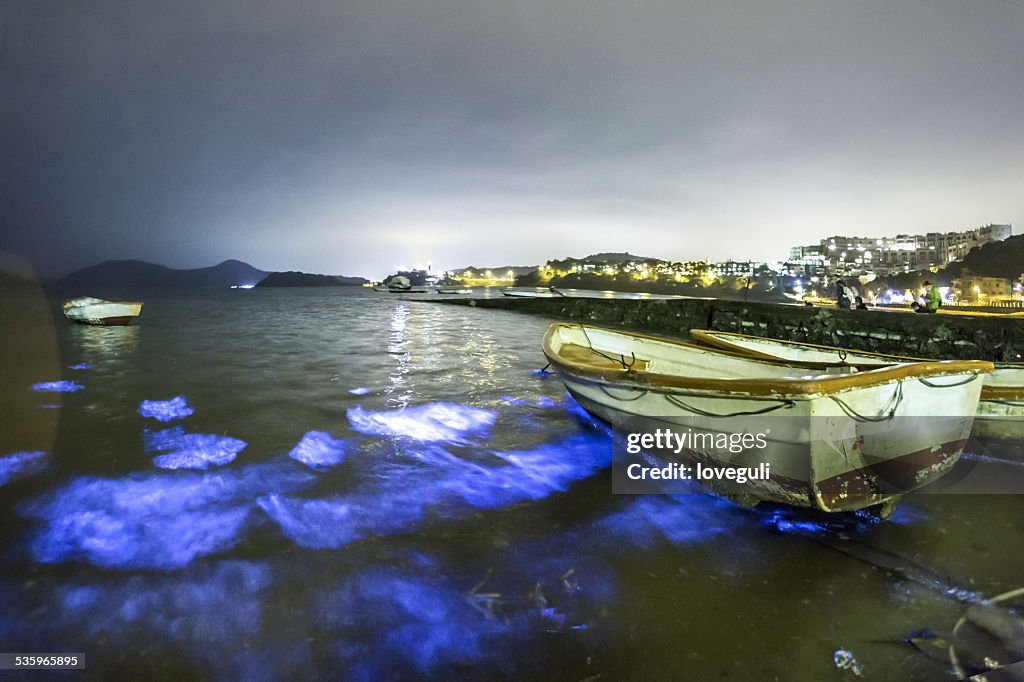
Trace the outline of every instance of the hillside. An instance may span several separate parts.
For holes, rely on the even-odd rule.
[[[346,277],[307,273],[295,271],[287,271],[285,272],[271,272],[256,285],[260,287],[294,287],[317,286],[359,286],[368,281],[358,277]]]
[[[225,288],[235,285],[255,284],[264,278],[267,273],[241,261],[227,260],[215,266],[195,269],[174,269],[148,262],[135,260],[117,260],[105,262],[73,272],[57,282],[56,289],[86,291],[95,288],[156,288],[160,287],[193,288]]]
[[[940,275],[949,280],[960,276],[963,270],[968,270],[975,275],[1005,278],[1015,280],[1024,272],[1024,235],[1017,235],[1000,242],[989,243],[975,248],[968,252],[962,261],[951,263],[940,271]]]

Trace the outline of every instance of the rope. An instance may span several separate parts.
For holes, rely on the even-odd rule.
[[[846,349],[840,348],[838,350],[838,356],[841,363],[845,364],[847,359],[848,354]]]
[[[931,382],[924,378],[920,378],[919,381],[926,386],[932,388],[949,388],[962,386],[972,382],[978,378],[977,373],[958,383],[952,384],[936,384]]]
[[[620,354],[619,359],[607,354],[594,348],[593,344],[588,334],[585,326],[581,324],[580,328],[587,341],[589,350],[592,352],[613,362],[619,362],[622,366],[623,369],[629,372],[635,364],[636,360],[635,352],[631,352],[631,361],[627,363],[623,354]]]
[[[870,422],[874,423],[888,421],[894,417],[897,408],[902,401],[903,395],[903,389],[902,382],[898,382],[895,390],[888,403],[891,407],[887,414],[880,414],[877,416],[866,416],[858,413],[846,403],[836,396],[830,394],[829,398],[836,402],[845,414],[857,421],[862,422]],[[887,408],[883,407],[882,412]]]
[[[777,405],[769,406],[759,410],[751,411],[741,411],[729,414],[718,414],[699,409],[684,402],[676,396],[671,394],[664,394],[665,399],[675,405],[698,415],[715,418],[727,418],[739,416],[754,416],[769,413],[781,409],[794,407],[795,402],[791,400],[786,400]]]

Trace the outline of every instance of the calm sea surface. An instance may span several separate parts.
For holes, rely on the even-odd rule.
[[[953,680],[942,641],[971,603],[1024,585],[1024,509],[1019,496],[912,496],[885,524],[850,515],[830,520],[778,507],[748,511],[708,495],[630,497],[611,495],[609,433],[576,408],[556,377],[542,375],[541,336],[550,320],[507,312],[435,304],[351,289],[253,290],[148,294],[139,326],[94,329],[53,318],[54,303],[25,293],[3,297],[0,478],[0,651],[85,653],[89,677],[136,679],[329,679],[450,678],[826,680],[855,679],[835,664],[836,650],[849,651],[870,680]],[[67,381],[66,392],[32,390],[35,383]]]

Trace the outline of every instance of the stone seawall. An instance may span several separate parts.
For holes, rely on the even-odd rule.
[[[435,303],[456,304],[515,311],[688,339],[689,329],[700,328],[734,332],[877,352],[928,358],[1024,361],[1024,318],[980,317],[941,314],[932,315],[890,310],[861,311],[796,305],[702,299],[642,300],[580,298],[520,298],[505,297],[484,299],[431,299]]]

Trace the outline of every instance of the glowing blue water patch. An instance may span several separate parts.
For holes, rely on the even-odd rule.
[[[282,533],[299,546],[314,549],[337,548],[372,535],[388,535],[412,529],[422,516],[423,504],[417,504],[413,494],[397,494],[391,497],[377,500],[371,494],[326,500],[316,499],[308,500],[291,498],[273,493],[258,499],[258,505],[279,527]]]
[[[707,495],[693,495],[675,496],[643,496],[631,501],[625,509],[607,516],[594,524],[601,530],[596,542],[609,543],[613,546],[637,546],[647,550],[667,541],[674,545],[690,545],[706,542],[718,536],[732,532],[739,521],[736,515],[737,510],[727,501]]]
[[[45,469],[48,463],[48,457],[46,453],[41,451],[24,451],[0,457],[0,487],[14,480],[38,474]]]
[[[342,462],[346,456],[347,441],[335,439],[327,433],[319,431],[310,431],[305,434],[301,440],[289,453],[289,457],[306,465],[318,469],[333,466]]]
[[[168,422],[187,417],[194,413],[194,408],[188,405],[185,396],[179,395],[172,399],[164,401],[154,400],[143,400],[138,408],[138,412],[141,416],[155,419],[162,422]]]
[[[153,458],[154,465],[163,469],[187,469],[204,470],[212,466],[222,466],[234,460],[239,452],[246,447],[246,443],[240,439],[214,434],[200,434],[191,433],[183,435],[177,450]]]
[[[180,449],[183,445],[185,434],[183,427],[179,426],[175,426],[154,431],[148,429],[144,429],[143,434],[143,447],[146,452],[165,452]]]
[[[123,581],[102,581],[95,584],[77,582],[54,589],[55,615],[66,629],[90,641],[108,640],[121,649],[136,647],[139,641],[164,642],[173,639],[185,652],[197,654],[196,661],[208,656],[213,645],[219,653],[233,650],[241,640],[259,635],[262,627],[263,596],[272,585],[272,574],[266,566],[242,561],[222,561],[177,575],[139,575]],[[233,679],[245,679],[241,677],[224,676]]]
[[[81,371],[93,369],[93,365],[83,362],[75,365],[69,365],[68,368],[72,370],[76,370]]]
[[[567,488],[570,483],[590,476],[611,463],[611,446],[605,437],[576,435],[566,439],[530,450],[490,453],[502,463],[489,466],[462,459],[436,446],[415,454],[419,460],[433,466],[395,465],[381,475],[376,485],[355,495],[325,499],[293,499],[274,494],[260,498],[259,505],[278,525],[283,533],[297,544],[309,548],[337,548],[364,537],[386,535],[411,530],[433,509],[443,507],[445,513],[455,516],[465,515],[473,508],[495,508],[544,497]]]
[[[353,395],[360,396],[366,395],[370,393],[371,389],[367,387],[354,387],[356,388],[349,389],[348,392]]]
[[[536,400],[536,405],[540,407],[550,408],[559,405],[554,400],[547,396],[541,396]]]
[[[487,617],[474,608],[464,592],[435,579],[402,573],[389,569],[375,569],[351,579],[342,589],[329,594],[324,601],[325,615],[346,632],[368,634],[367,641],[345,677],[352,679],[377,679],[425,676],[448,676],[469,662],[476,664],[495,662],[503,655],[511,657],[517,641],[525,634],[524,623]]]
[[[791,511],[776,509],[771,511],[763,517],[762,523],[781,533],[792,534],[814,535],[826,533],[828,528],[822,523],[802,517],[800,511],[796,510]]]
[[[77,478],[68,484],[20,506],[18,513],[43,522],[31,539],[31,553],[36,560],[47,563],[80,560],[105,568],[150,568],[166,570],[182,567],[198,557],[230,549],[240,541],[257,497],[273,490],[292,492],[302,489],[317,479],[314,475],[282,462],[256,465],[214,473],[138,474],[122,479]]]
[[[369,411],[357,406],[348,410],[347,415],[353,429],[368,435],[403,436],[426,442],[459,442],[471,435],[486,436],[498,416],[497,412],[451,403],[438,402],[415,407],[409,407],[395,410]]]
[[[62,406],[58,404],[39,404],[40,409],[58,409]]]
[[[78,512],[61,517],[33,540],[31,547],[35,559],[46,564],[70,560],[84,560],[103,568],[178,568],[191,562],[194,558],[231,548],[238,542],[241,531],[250,511],[243,506],[218,510],[187,511],[171,517],[133,519],[99,510]]]
[[[62,380],[64,381],[43,382],[32,384],[32,391],[43,392],[50,392],[71,393],[83,390],[86,386],[73,381]]]

